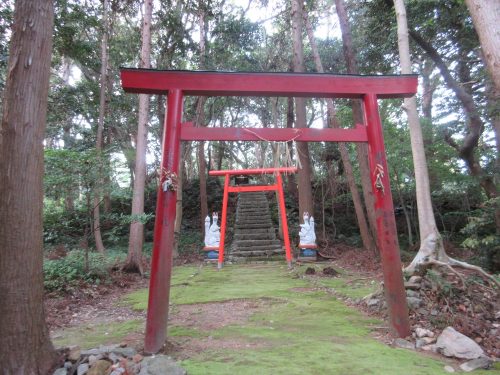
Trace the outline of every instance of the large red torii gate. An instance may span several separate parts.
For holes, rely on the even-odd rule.
[[[161,183],[158,191],[145,340],[145,351],[152,353],[159,351],[165,341],[168,313],[176,205],[176,187],[175,182],[178,171],[180,141],[204,140],[285,141],[293,138],[297,141],[312,142],[324,141],[343,142],[367,142],[369,149],[369,161],[373,189],[375,197],[375,209],[384,280],[384,285],[391,327],[397,336],[404,337],[410,334],[408,314],[393,208],[393,204],[383,139],[383,132],[376,99],[412,97],[417,91],[417,75],[371,76],[295,73],[254,73],[175,71],[121,68],[122,86],[126,92],[152,94],[168,94],[162,148]],[[364,106],[364,124],[358,125],[353,129],[303,129],[193,128],[189,123],[182,124],[182,100],[185,95],[204,96],[270,96],[362,99]]]

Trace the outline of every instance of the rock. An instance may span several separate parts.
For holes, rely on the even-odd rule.
[[[111,363],[116,363],[120,361],[120,359],[123,359],[121,358],[123,357],[119,356],[113,352],[111,352],[110,354],[109,352],[108,359],[113,362]]]
[[[410,283],[420,283],[422,281],[422,277],[421,276],[413,275],[415,276],[411,276],[408,281]]]
[[[400,348],[408,349],[413,350],[415,349],[415,345],[407,340],[400,338],[398,338],[393,341],[393,345]]]
[[[421,347],[420,349],[424,351],[430,351],[436,353],[438,350],[436,344],[429,344],[431,345],[426,345]]]
[[[83,375],[87,373],[89,369],[89,364],[85,363],[81,364],[80,364],[77,369],[77,375]]]
[[[420,283],[416,283],[406,282],[404,283],[405,289],[417,290],[421,288],[421,284]]]
[[[69,347],[69,352],[67,358],[70,361],[75,362],[79,360],[81,355],[81,348],[78,346],[73,346]]]
[[[314,268],[310,267],[309,267],[305,270],[305,274],[308,275],[313,275],[317,272],[316,271]]]
[[[473,359],[478,358],[484,355],[484,352],[478,344],[468,337],[458,332],[452,327],[447,327],[438,338],[436,345],[439,352],[446,356],[467,359]]]
[[[408,306],[411,310],[415,310],[419,308],[421,305],[423,301],[419,298],[415,297],[407,297],[407,300]]]
[[[73,363],[69,361],[68,361],[64,363],[64,367],[67,369],[70,369],[73,365]]]
[[[416,348],[422,348],[422,347],[430,344],[434,342],[435,340],[434,338],[428,337],[424,337],[416,340]]]
[[[60,368],[56,370],[55,370],[53,374],[54,375],[67,375],[67,369],[65,368]]]
[[[131,358],[137,353],[135,349],[130,347],[127,347],[123,348],[119,347],[114,349],[110,352],[120,356],[128,358]]]
[[[407,297],[418,297],[419,295],[419,293],[413,290],[408,289],[407,291],[406,289],[406,293]]]
[[[434,332],[433,332],[430,330],[423,328],[416,327],[415,332],[418,338],[427,337],[434,337]]]
[[[88,350],[82,350],[81,353],[82,356],[88,356],[92,355],[97,356],[101,354],[100,350],[98,349],[92,349]]]
[[[105,375],[106,373],[110,366],[111,368],[111,364],[109,361],[100,359],[102,360],[95,361],[97,362],[90,369],[87,374],[88,375]]]
[[[142,361],[143,360],[143,356],[141,354],[137,354],[133,356],[132,359],[134,363],[138,363]]]
[[[464,363],[460,365],[460,369],[464,371],[465,372],[469,372],[473,371],[477,369],[488,369],[491,365],[494,362],[489,358],[484,356],[479,358],[478,358]]]
[[[375,306],[379,304],[380,302],[380,300],[375,298],[370,298],[370,299],[366,301],[366,305],[369,307]]]
[[[446,366],[444,366],[444,370],[449,373],[454,373],[455,371],[456,370],[452,367],[448,365]]]
[[[145,357],[142,363],[141,371],[140,371],[139,375],[162,375],[166,374],[173,375],[187,375],[187,371],[182,368],[171,358],[167,356],[162,355],[158,355],[154,357]]]
[[[88,362],[90,366],[93,366],[95,362],[99,359],[102,359],[97,357],[99,356],[94,355],[90,355],[88,358]]]

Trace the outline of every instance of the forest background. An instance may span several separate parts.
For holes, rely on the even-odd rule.
[[[70,253],[68,264],[45,259],[45,280],[47,289],[65,289],[72,274],[80,273],[93,280],[104,277],[102,266],[128,254],[126,268],[144,273],[143,250],[147,255],[151,247],[166,97],[158,96],[142,98],[122,92],[119,77],[119,67],[233,71],[320,71],[319,67],[327,73],[400,74],[396,18],[392,1],[306,1],[298,34],[293,5],[283,1],[174,1],[148,2],[152,10],[135,0],[55,1],[55,25],[45,141],[44,245],[48,254]],[[469,12],[463,0],[406,2],[413,73],[419,74],[418,112],[422,129],[435,220],[447,250],[462,253],[465,248],[470,261],[496,273],[500,268],[498,247],[500,243],[496,190],[499,162],[499,104]],[[209,170],[296,165],[311,169],[306,178],[287,176],[287,211],[294,235],[298,232],[299,218],[304,209],[314,213],[318,237],[323,248],[334,248],[338,242],[377,251],[375,223],[371,210],[369,178],[364,175],[366,152],[352,144],[315,143],[307,145],[263,142],[193,142],[183,144],[177,221],[178,251],[182,254],[197,253],[202,245],[204,218],[208,212],[221,210],[221,181],[208,176]],[[300,103],[285,98],[186,98],[184,120],[195,121],[197,126],[231,127],[352,127],[357,118],[355,102],[335,100],[335,120],[326,100],[306,99],[304,112]],[[415,177],[407,118],[401,100],[379,101],[400,243],[404,261],[410,261],[420,246]],[[5,85],[14,3],[8,0],[0,5],[0,91]],[[68,267],[69,279],[61,281],[53,275],[65,274],[64,267]],[[299,61],[297,39],[301,39],[303,58]],[[150,11],[150,36],[144,33]],[[150,51],[143,49],[151,37]],[[363,220],[367,229],[360,235]],[[142,172],[136,161],[143,160]],[[273,212],[278,225],[277,208]]]

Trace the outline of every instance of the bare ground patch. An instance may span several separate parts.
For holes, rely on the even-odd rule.
[[[185,305],[176,305],[170,315],[169,324],[179,326],[194,328],[204,331],[215,330],[226,326],[240,324],[246,322],[250,316],[263,310],[267,307],[280,302],[278,299],[243,299],[241,300],[232,300],[219,302]]]

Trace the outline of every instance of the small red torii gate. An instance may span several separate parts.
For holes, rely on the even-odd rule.
[[[178,171],[180,141],[204,140],[241,141],[285,141],[291,139],[304,142],[368,142],[369,162],[375,202],[375,210],[384,281],[384,285],[391,327],[394,333],[401,337],[409,335],[410,329],[398,242],[383,137],[383,132],[376,99],[412,97],[417,91],[417,75],[371,76],[298,73],[255,73],[176,71],[122,68],[121,73],[122,86],[126,92],[168,95],[162,147],[161,182],[158,191],[145,340],[145,352],[157,353],[165,342],[168,314],[176,206],[176,190],[175,181]],[[185,96],[270,96],[362,99],[364,108],[364,123],[352,129],[310,129],[206,128],[194,128],[188,124],[182,124],[183,98]],[[165,185],[167,178],[174,183]]]
[[[292,267],[292,257],[287,220],[282,178],[281,173],[296,173],[297,167],[283,167],[281,168],[262,168],[238,170],[228,170],[210,171],[208,175],[215,176],[224,176],[224,188],[222,214],[220,232],[221,235],[218,250],[218,269],[222,268],[224,260],[225,238],[227,217],[228,193],[250,192],[263,191],[276,191],[278,195],[279,210],[281,214],[281,220],[283,228],[283,236],[286,254],[286,259],[289,267]],[[257,174],[271,174],[275,175],[275,184],[269,185],[233,186],[229,185],[230,176],[241,175],[255,175]]]

